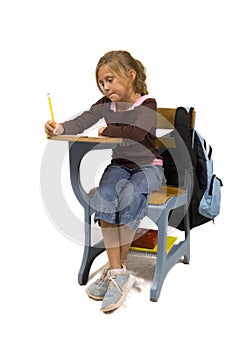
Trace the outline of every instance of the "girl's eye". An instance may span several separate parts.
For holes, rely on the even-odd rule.
[[[105,82],[100,81],[99,84],[100,88],[103,89],[104,89],[105,84],[103,83]],[[113,77],[109,78],[108,79],[107,77],[106,82],[110,84],[111,83],[113,82]]]

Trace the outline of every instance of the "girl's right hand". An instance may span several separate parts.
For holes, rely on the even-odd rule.
[[[64,128],[61,124],[57,123],[55,124],[50,120],[48,121],[47,121],[44,128],[45,128],[45,133],[49,136],[55,135],[59,135],[63,133],[64,132]]]

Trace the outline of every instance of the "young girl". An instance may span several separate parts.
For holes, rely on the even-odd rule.
[[[113,150],[111,164],[107,166],[101,178],[99,186],[91,199],[91,204],[95,212],[95,219],[100,225],[109,262],[109,268],[105,270],[100,278],[88,286],[86,290],[89,297],[98,300],[102,300],[101,311],[106,312],[112,311],[122,305],[130,288],[134,285],[135,278],[126,270],[126,262],[127,254],[133,240],[135,232],[141,220],[147,213],[148,201],[152,191],[157,191],[165,181],[162,160],[159,156],[155,144],[156,118],[156,99],[148,97],[145,68],[141,62],[133,58],[128,51],[112,51],[105,54],[99,61],[96,68],[96,84],[104,96],[87,111],[69,121],[54,125],[49,120],[45,125],[45,132],[50,135],[81,133],[104,117],[107,126],[98,129],[98,135],[123,138],[123,142]]]

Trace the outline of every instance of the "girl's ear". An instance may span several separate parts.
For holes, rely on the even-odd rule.
[[[130,78],[131,76],[132,81],[134,81],[136,77],[136,73],[137,74],[135,70],[131,69],[129,71]]]

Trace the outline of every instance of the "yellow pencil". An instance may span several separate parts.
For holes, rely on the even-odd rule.
[[[50,109],[51,117],[51,121],[52,119],[53,124],[56,124],[54,117],[53,111],[52,104],[49,92],[47,95]]]

